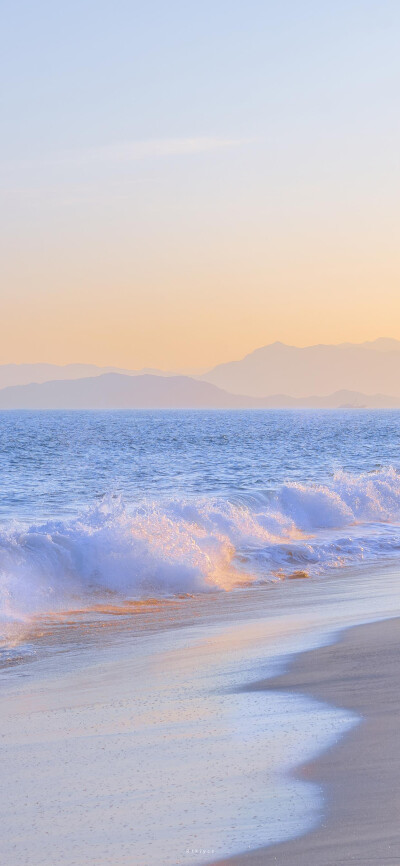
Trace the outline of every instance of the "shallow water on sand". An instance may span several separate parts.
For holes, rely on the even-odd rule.
[[[324,807],[324,791],[289,774],[295,766],[318,754],[358,721],[350,713],[293,695],[246,691],[247,685],[280,671],[290,654],[330,641],[337,629],[359,622],[400,613],[399,573],[389,569],[378,574],[355,573],[329,581],[297,582],[205,598],[182,600],[166,618],[160,609],[114,617],[105,629],[102,615],[74,628],[59,623],[56,638],[50,622],[39,637],[31,634],[33,657],[2,672],[3,768],[9,781],[0,794],[1,808],[11,832],[0,841],[0,856],[5,862],[38,864],[135,864],[142,866],[182,863],[212,863],[215,859],[303,833],[320,820]]]

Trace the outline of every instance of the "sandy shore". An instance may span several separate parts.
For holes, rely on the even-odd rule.
[[[288,673],[271,680],[252,685],[249,691],[269,689],[299,693],[357,712],[364,719],[335,746],[315,761],[301,768],[298,775],[322,786],[325,793],[323,821],[319,827],[300,838],[233,857],[219,862],[239,866],[258,866],[272,864],[283,866],[329,866],[352,863],[386,866],[400,862],[400,618],[350,629],[344,633],[338,643],[297,656]]]
[[[398,715],[397,649],[400,619],[350,629],[358,621],[400,613],[398,572],[370,574],[367,582],[356,574],[325,583],[292,582],[279,590],[234,594],[199,605],[191,601],[187,617],[159,611],[136,613],[134,618],[82,622],[71,617],[31,643],[21,661],[0,672],[1,755],[5,783],[0,790],[0,809],[5,830],[0,839],[0,864],[19,866],[165,866],[229,863],[341,864],[346,862],[400,864],[397,827],[398,781],[396,730]],[[328,634],[347,628],[342,641],[325,649],[316,649]],[[323,804],[323,827],[289,843],[279,841],[317,826]],[[323,757],[294,776],[289,772],[318,754]],[[353,710],[368,720],[342,738],[355,722]],[[249,683],[285,670],[290,663],[290,673],[263,682]],[[328,753],[323,751],[335,740],[339,744]]]
[[[244,690],[250,672],[261,677],[266,665],[271,674],[284,653],[305,638],[308,617],[291,616],[220,624],[209,621],[185,627],[143,632],[123,629],[102,645],[100,625],[97,639],[88,645],[86,630],[77,625],[74,641],[51,653],[4,670],[0,682],[1,752],[4,783],[0,790],[0,810],[6,830],[0,837],[0,863],[15,866],[169,866],[188,864],[204,863],[266,842],[286,838],[280,815],[288,813],[288,827],[308,826],[308,810],[318,811],[318,797],[310,796],[306,785],[282,775],[283,766],[296,766],[315,752],[315,737],[322,747],[344,724],[337,714],[322,706],[311,715],[307,699],[258,691],[248,695]],[[266,836],[264,818],[267,801],[269,805],[270,827]],[[301,728],[302,737],[293,737],[293,724]],[[288,714],[294,722],[283,730]]]

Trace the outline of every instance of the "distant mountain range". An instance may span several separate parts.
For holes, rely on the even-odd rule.
[[[0,408],[7,409],[23,408],[32,409],[110,409],[149,408],[230,408],[249,407],[260,401],[246,397],[242,398],[222,391],[214,385],[184,376],[139,375],[135,376],[117,373],[107,373],[92,377],[69,380],[54,380],[43,383],[8,387],[0,390]]]
[[[258,349],[240,360],[219,365],[201,377],[205,380],[231,393],[262,397],[278,393],[294,397],[307,397],[311,394],[330,394],[340,390],[350,390],[369,395],[380,393],[400,397],[400,341],[381,339],[376,341],[360,344],[320,345],[303,348],[289,346],[278,342]]]
[[[211,408],[395,408],[400,407],[400,340],[380,339],[362,344],[322,345],[300,348],[275,343],[256,350],[241,360],[219,365],[207,373],[198,377],[179,375],[156,370],[133,370],[77,364],[62,366],[48,364],[0,365],[0,409],[42,409]]]
[[[133,376],[117,373],[108,373],[91,377],[68,380],[55,380],[43,383],[7,387],[0,390],[0,409],[91,409],[95,410],[118,409],[194,409],[219,408],[223,409],[276,408],[369,408],[400,407],[400,399],[392,398],[379,394],[371,396],[349,391],[340,391],[326,397],[291,398],[284,395],[275,395],[263,399],[231,394],[211,384],[184,376],[158,376],[149,374]]]
[[[173,374],[162,371],[146,368],[137,371],[114,367],[103,367],[87,364],[75,364],[61,365],[38,363],[34,364],[10,364],[0,365],[0,389],[11,386],[45,382],[53,380],[68,380],[99,376],[107,373],[114,372],[129,375],[142,375],[146,373],[155,374],[161,376],[168,376]]]

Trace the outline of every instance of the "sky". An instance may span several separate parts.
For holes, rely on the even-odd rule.
[[[1,256],[0,362],[82,362],[191,371],[243,356],[255,348],[277,340],[297,345],[365,340],[383,336],[400,338],[400,110],[400,3],[396,0],[162,0],[63,0],[2,0],[0,7],[0,134]]]

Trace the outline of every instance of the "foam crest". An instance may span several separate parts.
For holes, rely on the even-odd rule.
[[[291,517],[299,528],[312,531],[320,528],[339,527],[362,522],[392,522],[400,519],[400,474],[390,467],[377,473],[354,476],[339,471],[328,485],[290,483],[284,485],[278,497],[281,508],[286,515]]]
[[[229,504],[169,502],[165,503],[144,503],[129,513],[120,500],[109,498],[71,522],[53,522],[24,529],[13,528],[0,534],[1,615],[14,619],[71,605],[75,600],[111,592],[126,597],[160,596],[181,593],[197,593],[219,588],[227,589],[241,580],[240,572],[234,568],[232,561],[239,543],[273,543],[273,536],[248,510]]]
[[[354,477],[340,471],[328,484],[288,483],[269,497],[249,497],[247,504],[212,498],[143,502],[128,509],[119,498],[106,498],[75,519],[25,527],[14,525],[0,532],[0,614],[3,620],[22,620],[33,615],[73,607],[76,603],[89,605],[110,594],[125,598],[143,598],[228,590],[244,582],[275,579],[299,568],[318,574],[352,563],[398,555],[400,548],[400,476],[393,468]]]

